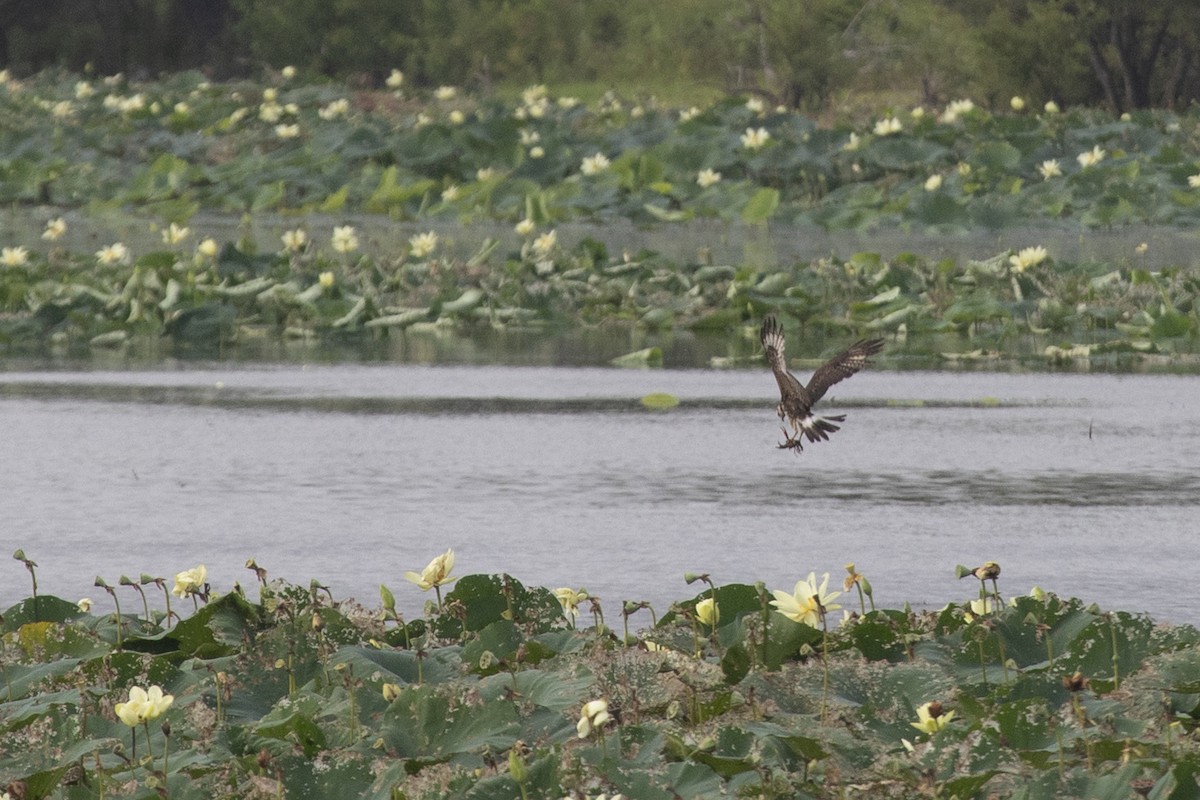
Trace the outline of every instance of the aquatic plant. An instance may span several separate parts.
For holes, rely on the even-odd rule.
[[[845,785],[873,795],[986,797],[1119,796],[1194,792],[1200,688],[1200,631],[1037,591],[999,601],[998,572],[988,580],[987,607],[967,613],[968,601],[933,610],[887,608],[813,621],[774,610],[764,586],[714,583],[635,634],[618,637],[599,618],[579,629],[554,592],[502,575],[463,575],[439,607],[405,623],[386,593],[382,610],[335,598],[315,582],[305,588],[280,580],[259,580],[257,599],[219,579],[184,620],[95,613],[50,595],[24,600],[2,614],[0,776],[20,796],[311,797],[581,797],[619,793],[627,797],[820,796]],[[140,729],[150,748],[125,750],[122,731]],[[712,633],[696,640],[697,622]]]
[[[1195,113],[1141,112],[1116,121],[1092,110],[992,112],[960,99],[938,114],[894,115],[828,128],[800,115],[732,98],[684,112],[612,96],[591,108],[533,87],[517,101],[457,96],[398,102],[386,91],[376,98],[333,84],[212,83],[193,73],[138,83],[121,76],[95,82],[80,96],[73,76],[47,73],[1,88],[0,195],[13,222],[0,239],[0,340],[16,344],[121,347],[138,337],[217,347],[265,335],[303,339],[370,339],[422,325],[519,327],[624,321],[656,331],[680,327],[730,330],[771,310],[811,329],[962,336],[951,354],[1007,352],[1016,337],[1033,338],[1047,363],[1078,362],[1118,353],[1166,356],[1195,348],[1197,279],[1187,264],[1148,269],[1141,249],[1097,261],[1074,261],[1037,240],[1038,231],[1106,229],[1135,223],[1185,228],[1198,222],[1197,162],[1187,156],[1198,125]],[[667,228],[691,220],[713,220],[726,227],[798,224],[838,231],[992,232],[1000,243],[992,258],[947,260],[925,252],[883,257],[868,252],[797,263],[774,263],[750,254],[743,263],[712,263],[701,253],[692,261],[563,235],[569,221]],[[499,223],[519,240],[455,234],[473,223]],[[254,220],[269,214],[281,227],[256,236]]]

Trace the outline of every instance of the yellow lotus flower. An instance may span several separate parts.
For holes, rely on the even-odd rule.
[[[1200,188],[1200,174],[1188,176],[1187,182],[1190,188]]]
[[[695,613],[698,620],[703,623],[710,626],[715,626],[719,621],[719,609],[711,596],[697,602],[695,608]]]
[[[972,111],[976,108],[972,100],[966,99],[961,99],[950,102],[940,117],[940,121],[944,123],[953,123],[962,115]]]
[[[1014,255],[1010,257],[1009,261],[1014,271],[1020,273],[1031,267],[1035,266],[1045,260],[1048,256],[1046,248],[1041,246],[1024,248]]]
[[[516,233],[522,236],[527,236],[533,232],[536,228],[534,221],[528,218],[524,218],[515,227],[514,229]]]
[[[416,258],[422,258],[432,254],[437,247],[438,243],[438,234],[432,230],[425,233],[415,235],[409,239],[410,248],[411,255]]]
[[[331,288],[335,282],[335,277],[333,271],[324,271],[319,274],[318,279],[319,285],[323,288]]]
[[[404,79],[404,75],[402,71],[397,69],[392,69],[388,77],[385,81],[387,87],[394,90],[398,89],[402,86]]]
[[[420,574],[409,570],[403,575],[406,579],[420,587],[424,592],[432,588],[450,583],[455,579],[448,577],[454,566],[455,557],[452,549],[448,549],[446,552],[435,557]]]
[[[1077,160],[1081,166],[1085,168],[1093,166],[1097,164],[1104,159],[1107,154],[1099,145],[1095,145],[1091,151],[1086,151],[1077,155]]]
[[[444,85],[439,87],[435,90],[434,95],[438,100],[445,101],[454,99],[457,95],[457,91],[456,87]]]
[[[129,252],[127,247],[122,243],[118,242],[111,245],[107,246],[96,252],[96,257],[99,263],[106,265],[111,265],[125,262],[129,256]]]
[[[93,605],[93,601],[90,598],[84,597],[77,602],[77,607],[82,613],[89,613]]]
[[[561,587],[553,590],[554,596],[558,599],[565,615],[571,620],[574,625],[579,613],[578,605],[583,601],[589,598],[588,593],[583,589],[575,590],[569,587]]]
[[[393,683],[384,683],[381,690],[383,698],[389,703],[394,701],[399,696],[401,687],[397,684]]]
[[[67,225],[64,218],[61,217],[48,221],[42,234],[43,239],[49,241],[56,241],[64,235],[67,229]]]
[[[178,244],[190,235],[190,229],[185,226],[180,226],[172,221],[168,227],[162,231],[162,238],[164,243],[169,245]]]
[[[305,246],[307,242],[307,233],[302,229],[294,229],[296,230],[287,231],[281,235],[281,240],[286,250],[297,252],[301,251]]]
[[[142,722],[142,713],[141,704],[135,700],[134,695],[135,691],[145,694],[139,687],[135,687],[130,693],[130,700],[126,702],[116,704],[114,710],[119,719],[125,724],[130,727],[134,727]]]
[[[557,243],[556,231],[552,230],[536,238],[533,243],[533,249],[538,256],[544,258],[553,250]]]
[[[701,188],[706,188],[719,183],[722,179],[721,173],[710,168],[699,171],[696,182]]]
[[[359,245],[359,241],[354,226],[335,226],[331,239],[331,244],[334,250],[341,253],[349,253],[358,249]]]
[[[350,111],[350,104],[348,99],[344,98],[340,98],[332,101],[325,106],[318,110],[318,116],[324,120],[333,120],[348,115]]]
[[[172,705],[174,699],[173,695],[165,694],[160,686],[154,685],[147,690],[137,686],[132,687],[129,692],[129,698],[127,702],[115,704],[114,710],[119,719],[128,726],[133,727],[140,723],[149,721],[158,717]]]
[[[581,164],[581,172],[585,175],[595,175],[607,169],[611,165],[609,160],[603,153],[594,153],[596,154],[584,158]]]
[[[991,597],[986,597],[970,601],[963,615],[965,620],[972,623],[976,618],[990,615],[997,609]]]
[[[937,733],[951,721],[956,714],[953,710],[944,712],[941,702],[934,701],[924,704],[917,709],[918,721],[909,724],[920,731],[930,735]]]
[[[1044,111],[1048,114],[1056,114],[1060,112],[1060,108],[1056,102],[1052,100],[1045,102]]]
[[[937,191],[942,185],[943,179],[940,174],[933,174],[924,182],[924,189],[929,192]]]
[[[608,709],[607,701],[603,699],[590,701],[583,705],[580,718],[577,724],[577,733],[579,738],[587,738],[593,730],[598,730],[611,719]]]
[[[784,616],[794,621],[816,627],[820,625],[822,613],[839,609],[840,605],[831,602],[841,595],[840,591],[827,593],[829,574],[825,573],[819,587],[816,582],[815,572],[810,572],[808,579],[797,582],[792,593],[779,590],[772,591],[775,599],[770,602]]]
[[[28,261],[28,249],[23,246],[18,246],[14,247],[5,247],[0,250],[0,264],[7,267],[13,267],[24,266]]]
[[[197,252],[202,256],[209,258],[215,258],[219,251],[219,247],[216,241],[211,238],[206,238],[199,243],[197,247]]]
[[[742,144],[746,149],[755,150],[762,148],[768,142],[771,137],[770,132],[761,127],[756,129],[747,128],[741,137]]]
[[[273,101],[268,101],[260,104],[258,115],[260,119],[269,124],[275,124],[281,119],[284,110],[282,106]]]
[[[1021,96],[1015,96],[1010,99],[1010,106],[1014,111],[1019,112],[1023,111],[1026,106],[1026,102]]]
[[[880,136],[886,136],[895,134],[902,131],[902,124],[897,117],[891,116],[876,122],[873,130],[875,135]]]
[[[1048,180],[1053,177],[1061,176],[1062,172],[1059,163],[1056,159],[1053,159],[1044,161],[1039,165],[1038,170],[1044,180]]]
[[[181,598],[200,592],[205,584],[207,573],[205,565],[201,564],[196,567],[176,574],[172,593]]]

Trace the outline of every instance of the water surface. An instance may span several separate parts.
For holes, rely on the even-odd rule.
[[[375,606],[380,582],[390,585],[403,608],[415,611],[426,597],[401,577],[451,546],[459,557],[455,573],[508,572],[529,585],[584,587],[602,598],[612,622],[622,600],[649,600],[657,610],[700,589],[683,584],[684,572],[709,572],[717,583],[764,580],[769,588],[788,588],[812,569],[839,582],[849,561],[872,580],[879,604],[933,606],[974,596],[978,585],[954,579],[954,565],[1000,561],[1002,593],[1025,593],[1034,585],[1175,622],[1200,623],[1200,601],[1190,589],[1200,495],[1200,377],[868,371],[835,388],[828,410],[849,415],[842,431],[798,456],[780,450],[774,382],[763,369],[628,371],[601,368],[374,365],[246,367],[207,364],[185,370],[0,372],[0,412],[5,422],[5,540],[38,562],[40,591],[109,603],[93,579],[165,575],[205,562],[217,590],[255,581],[243,563],[252,556],[273,575],[304,584],[316,577],[339,597],[352,595]],[[0,606],[29,594],[28,576],[16,561],[0,571]],[[676,394],[684,404],[670,412],[645,412],[636,399],[656,390]]]

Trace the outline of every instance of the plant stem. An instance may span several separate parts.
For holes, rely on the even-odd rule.
[[[1115,622],[1110,616],[1110,635],[1112,654],[1112,667],[1114,687],[1114,691],[1120,688],[1119,663],[1119,649]]]
[[[978,642],[978,644],[980,659],[982,680],[985,687],[988,685],[988,680],[986,670],[986,659],[984,643],[982,637]]]
[[[823,683],[821,714],[822,725],[828,723],[828,700],[830,684],[830,675],[828,643],[829,636],[826,615],[823,609],[820,614],[823,628],[822,647]]]

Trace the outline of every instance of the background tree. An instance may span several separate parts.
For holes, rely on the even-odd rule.
[[[738,62],[729,66],[734,75],[733,87],[762,93],[778,103],[793,107],[814,109],[824,104],[834,92],[848,86],[855,73],[855,65],[851,58],[852,24],[862,4],[855,0],[746,0],[746,12],[735,28]]]
[[[886,92],[901,87],[920,92],[914,101],[927,105],[939,105],[956,96],[971,96],[983,99],[1002,91],[983,78],[992,73],[992,56],[986,52],[978,32],[956,9],[932,0],[873,0],[862,6],[852,25],[858,69],[855,86]]]
[[[996,107],[1013,95],[1074,105],[1105,105],[1116,113],[1155,105],[1180,107],[1200,99],[1200,3],[1192,0],[745,0],[667,0],[634,4],[624,0],[0,0],[0,65],[19,74],[52,67],[134,75],[199,68],[218,78],[291,64],[315,74],[380,83],[393,67],[406,71],[409,86],[464,85],[478,90],[540,82],[563,86],[609,84],[628,91],[673,86],[759,93],[774,102],[820,113],[843,107],[845,97],[866,96],[876,105],[939,104],[959,95]]]

